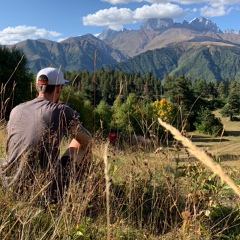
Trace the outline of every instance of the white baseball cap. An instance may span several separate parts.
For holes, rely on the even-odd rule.
[[[36,78],[36,83],[42,85],[61,85],[68,84],[69,82],[69,81],[64,79],[63,72],[56,68],[47,67],[49,68],[45,68],[39,71]]]

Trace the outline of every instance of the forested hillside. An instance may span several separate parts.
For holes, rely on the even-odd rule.
[[[112,68],[116,70],[121,70],[127,72],[138,72],[142,75],[146,75],[149,71],[155,76],[163,80],[166,75],[178,76],[183,75],[191,78],[193,80],[198,78],[202,78],[208,82],[215,81],[220,81],[230,79],[235,79],[238,81],[240,78],[240,48],[235,46],[214,45],[208,44],[210,45],[195,45],[186,48],[184,44],[180,44],[147,52],[139,55],[127,61],[120,63],[108,66],[105,68]]]

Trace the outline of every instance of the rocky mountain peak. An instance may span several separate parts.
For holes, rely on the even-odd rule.
[[[151,19],[146,19],[141,26],[141,29],[154,30],[159,30],[161,28],[166,28],[171,27],[174,23],[173,19],[169,18],[149,18]]]
[[[219,27],[215,23],[208,19],[203,17],[199,17],[201,18],[194,18],[192,21],[188,22],[185,20],[181,23],[177,23],[171,18],[151,18],[147,19],[143,22],[141,26],[141,30],[150,30],[158,32],[162,30],[163,29],[172,28],[170,27],[179,28],[193,29],[204,32],[205,31],[210,31],[216,33],[223,33]],[[124,32],[125,31],[132,31],[125,28],[121,29],[123,30],[117,31],[109,28],[105,30],[97,37],[101,40],[107,40],[116,38],[120,34]]]
[[[105,30],[100,34],[99,33],[98,38],[101,40],[107,39],[111,39],[116,37],[121,33],[125,31],[128,31],[126,30],[128,29],[124,28],[121,30],[117,31],[110,28],[109,28]]]
[[[232,29],[228,29],[224,31],[224,33],[229,34],[235,34],[240,35],[240,31],[239,30],[237,31]]]
[[[189,25],[191,25],[191,26],[200,30],[207,30],[217,33],[223,33],[220,28],[216,25],[217,24],[208,19],[203,17],[199,17],[201,18],[194,18],[191,22],[190,20]]]

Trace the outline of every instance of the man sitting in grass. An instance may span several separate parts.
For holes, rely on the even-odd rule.
[[[67,105],[59,102],[63,86],[69,82],[63,78],[63,74],[59,69],[53,68],[44,68],[38,72],[36,80],[36,86],[38,93],[38,97],[30,101],[20,104],[13,109],[11,113],[7,128],[8,132],[7,149],[7,157],[2,166],[2,178],[6,187],[14,189],[15,194],[22,194],[38,188],[40,192],[44,188],[48,189],[46,197],[53,201],[57,201],[63,196],[64,190],[69,184],[70,177],[72,169],[77,169],[77,173],[80,177],[82,170],[86,170],[89,163],[86,156],[90,152],[92,136],[81,124],[79,120],[79,114]],[[64,136],[72,136],[70,144],[60,158],[60,144]],[[73,168],[73,161],[75,164]]]

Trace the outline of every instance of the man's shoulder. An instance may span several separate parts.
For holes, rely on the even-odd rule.
[[[28,101],[20,103],[13,108],[12,111],[18,111],[20,109],[26,107],[24,106],[28,106],[32,104],[34,100],[29,100],[31,101]]]
[[[71,108],[68,104],[61,102],[57,104],[59,108],[65,110],[65,111],[76,112],[75,110]]]

